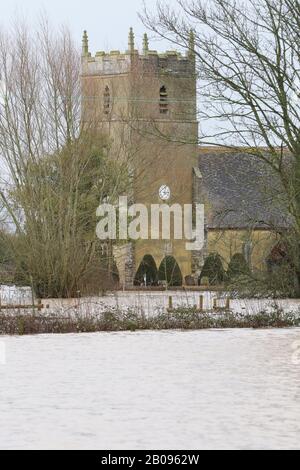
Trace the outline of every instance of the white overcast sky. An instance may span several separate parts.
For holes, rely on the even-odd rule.
[[[155,37],[144,26],[138,16],[143,10],[144,0],[0,0],[0,27],[10,28],[16,18],[24,19],[33,26],[38,22],[41,15],[46,14],[54,27],[64,25],[68,26],[80,47],[84,29],[88,31],[91,53],[102,50],[106,51],[115,50],[125,51],[128,46],[128,35],[130,26],[134,28],[137,48],[141,50],[143,34],[148,31],[150,42],[150,48],[160,51],[171,50],[175,47],[167,41],[162,41]],[[150,11],[155,11],[157,0],[145,0],[145,3]],[[177,0],[165,0],[170,7],[176,7]],[[211,123],[207,124],[202,123],[202,128],[211,128]]]
[[[142,37],[145,29],[138,17],[138,12],[141,12],[143,7],[143,0],[25,0],[0,0],[0,26],[9,27],[16,15],[26,19],[33,25],[38,19],[41,12],[45,12],[49,15],[51,22],[55,25],[66,24],[71,30],[74,36],[80,44],[83,30],[87,29],[90,40],[90,49],[92,53],[98,50],[112,50],[116,49],[125,50],[127,47],[128,32],[131,25],[135,29],[137,44],[140,48],[142,44]],[[170,46],[152,41],[151,48],[161,50]],[[155,10],[156,0],[146,0],[146,4],[152,9]],[[168,0],[169,5],[175,5],[176,0]]]

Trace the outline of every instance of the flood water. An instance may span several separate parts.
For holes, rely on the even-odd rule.
[[[116,333],[69,335],[50,335],[31,337],[0,337],[0,449],[147,449],[300,449],[300,329],[287,330],[229,330],[219,331]]]

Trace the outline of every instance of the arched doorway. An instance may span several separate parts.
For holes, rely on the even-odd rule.
[[[166,256],[162,262],[159,269],[158,274],[158,278],[160,282],[166,282],[168,286],[173,287],[177,286],[181,287],[183,283],[183,279],[181,271],[179,266],[177,262],[174,257],[170,256]]]
[[[158,282],[158,273],[156,264],[154,258],[150,255],[145,255],[140,265],[135,277],[134,284],[136,286],[156,286]]]

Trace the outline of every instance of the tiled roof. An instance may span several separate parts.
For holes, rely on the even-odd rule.
[[[235,153],[218,149],[200,150],[199,161],[199,167],[202,175],[201,190],[202,197],[206,205],[207,220],[208,228],[215,229],[222,229],[229,228],[233,229],[250,228],[283,228],[289,226],[289,219],[284,204],[284,194],[278,177],[268,164],[257,157],[244,153]]]

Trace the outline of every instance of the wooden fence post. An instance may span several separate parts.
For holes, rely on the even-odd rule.
[[[199,311],[202,312],[203,312],[204,304],[204,297],[202,294],[199,299]]]
[[[34,316],[35,312],[34,306],[35,304],[35,299],[34,286],[33,279],[32,275],[30,275],[31,289],[32,305],[32,312]]]

